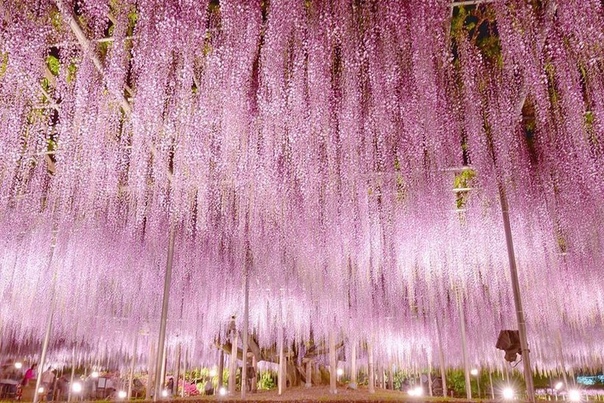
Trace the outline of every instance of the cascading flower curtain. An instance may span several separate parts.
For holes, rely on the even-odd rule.
[[[592,335],[601,330],[604,302],[601,273],[603,240],[602,75],[604,16],[601,3],[596,0],[555,2],[497,1],[480,5],[451,7],[450,1],[192,1],[7,1],[0,7],[0,252],[1,337],[22,342],[2,343],[3,351],[33,353],[45,328],[53,294],[56,307],[52,340],[66,340],[51,351],[56,360],[69,356],[72,341],[78,343],[81,360],[116,362],[136,349],[140,362],[147,360],[157,331],[170,225],[176,227],[176,249],[168,321],[169,340],[185,341],[192,360],[207,364],[216,359],[214,342],[233,314],[242,325],[244,269],[250,272],[250,323],[261,345],[272,346],[282,327],[289,342],[323,338],[334,328],[343,341],[373,340],[377,358],[410,367],[437,365],[438,349],[447,350],[447,365],[461,365],[460,312],[463,308],[471,362],[503,366],[494,345],[499,329],[516,327],[498,193],[502,187],[508,197],[531,349],[540,368],[554,368],[562,356],[569,365],[595,365],[603,345]],[[91,44],[84,50],[70,25],[71,16]],[[439,345],[435,320],[441,322],[444,345]]]

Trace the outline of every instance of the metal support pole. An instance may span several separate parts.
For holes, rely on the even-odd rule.
[[[156,353],[155,348],[154,342],[149,335],[149,352],[147,364],[148,368],[148,380],[146,386],[146,400],[151,400],[152,394],[155,390],[154,385],[157,369],[154,362]]]
[[[462,299],[459,290],[457,290],[457,299],[460,318],[460,324],[462,347],[462,353],[464,365],[465,385],[467,399],[470,400],[472,399],[471,386],[470,369],[467,355],[467,347],[466,334],[465,319],[464,308],[462,303]]]
[[[157,350],[155,385],[155,392],[153,397],[153,401],[157,401],[161,396],[161,390],[163,382],[162,376],[163,374],[162,367],[165,362],[165,339],[169,301],[171,278],[173,264],[175,237],[175,227],[173,223],[170,227],[167,263],[165,272],[163,298]]]
[[[284,379],[284,369],[283,371],[284,363],[284,340],[283,329],[282,325],[279,329],[279,355],[278,378],[278,395],[282,395],[284,389],[285,384]]]
[[[172,395],[178,395],[178,387],[180,375],[181,364],[182,344],[180,343],[178,344],[177,361],[175,378],[175,382],[172,387],[176,389],[174,391],[174,389],[171,391]],[[183,383],[183,387],[184,389],[184,385]]]
[[[428,382],[429,396],[432,397],[433,395],[432,375],[432,366],[431,353],[428,357]]]
[[[463,0],[461,1],[454,1],[450,4],[452,8],[461,6],[476,5],[490,3],[494,2],[496,0]]]
[[[331,394],[337,394],[337,385],[336,381],[337,373],[337,362],[335,348],[335,337],[332,330],[330,330],[329,335],[329,351],[330,367],[329,371],[330,375],[330,388],[329,390]]]
[[[489,380],[490,384],[491,398],[493,400],[495,400],[495,396],[493,384],[492,377],[492,372],[490,368],[489,369]]]
[[[368,369],[369,381],[368,390],[370,394],[376,393],[375,392],[375,376],[374,363],[373,348],[372,344],[369,340],[367,343],[368,353]]]
[[[162,396],[164,391],[164,390],[168,390],[164,387],[168,386],[166,385],[167,371],[168,359],[167,357],[171,354],[168,354],[170,350],[169,350],[168,346],[164,346],[164,352],[163,354],[164,358],[162,362],[161,373],[161,378],[160,378],[162,382],[161,386]]]
[[[72,397],[72,392],[74,381],[75,373],[76,357],[75,359],[76,353],[76,343],[75,340],[73,345],[72,352],[72,364],[69,387],[68,391],[67,400],[69,402],[71,401]]]
[[[235,325],[235,315],[231,319],[230,329],[231,349],[229,368],[228,392],[232,397],[236,391],[236,380],[237,362],[238,342],[237,333]]]
[[[131,360],[130,372],[129,377],[129,383],[127,393],[127,399],[131,399],[132,397],[132,390],[134,379],[134,370],[136,359],[138,343],[138,331],[137,333],[134,342],[132,359]]]
[[[243,322],[242,339],[242,346],[243,350],[242,357],[241,387],[241,399],[245,399],[247,390],[247,361],[248,339],[249,315],[249,281],[248,264],[247,260],[245,264],[244,281],[244,315]]]
[[[313,360],[309,359],[308,360],[306,363],[306,380],[305,387],[308,388],[312,387],[312,361]]]
[[[47,323],[40,359],[38,365],[38,369],[39,375],[37,376],[33,400],[33,403],[37,403],[39,399],[39,391],[41,384],[41,375],[44,371],[44,368],[46,364],[46,359],[50,337],[52,329],[52,324],[54,317],[56,301],[56,284],[57,276],[56,269],[53,271],[53,261],[56,244],[56,238],[57,230],[53,225],[51,240],[51,246],[48,264],[48,271],[52,270],[51,293]],[[44,391],[45,394],[48,391]]]
[[[217,390],[219,391],[223,385],[224,367],[224,350],[220,348],[219,356],[218,375],[217,386]]]
[[[252,356],[252,363],[254,370],[254,376],[252,380],[251,390],[252,394],[257,392],[258,372],[258,363],[255,355],[253,353]]]
[[[517,270],[513,242],[509,214],[509,208],[505,190],[502,184],[499,184],[499,193],[502,212],[502,216],[505,233],[510,269],[510,274],[515,303],[522,357],[527,396],[529,402],[534,403],[535,399],[532,373],[532,369],[530,361],[530,351],[528,347],[526,325],[523,309]]]
[[[443,397],[447,397],[446,371],[445,366],[442,337],[441,331],[441,327],[438,318],[435,319],[437,329],[437,333],[439,346],[439,358],[441,377],[441,383],[443,391]]]
[[[567,391],[570,386],[568,382],[568,381],[566,369],[563,352],[561,334],[559,330],[558,329],[557,340],[557,345],[560,363],[560,367],[562,372],[564,382],[564,386]]]
[[[185,348],[184,368],[183,369],[183,386],[181,390],[181,398],[184,398],[185,396],[185,388],[186,376],[186,372],[188,368],[188,348]]]
[[[349,385],[350,389],[357,389],[358,385],[357,384],[357,375],[356,354],[356,348],[357,344],[356,341],[352,343],[351,350],[351,379]]]

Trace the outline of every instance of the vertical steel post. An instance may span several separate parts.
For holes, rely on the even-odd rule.
[[[330,377],[330,386],[329,390],[331,394],[337,394],[337,385],[336,381],[337,373],[337,360],[335,348],[335,337],[333,331],[334,330],[330,330],[329,335],[329,348],[330,370],[329,369]]]
[[[370,394],[376,393],[375,392],[375,376],[374,363],[373,346],[371,341],[367,341],[368,353],[368,367],[369,383],[368,390]]]
[[[528,347],[526,325],[523,309],[515,257],[511,227],[509,216],[509,207],[505,190],[501,182],[498,187],[502,212],[502,216],[505,234],[508,257],[510,268],[510,273],[518,326],[525,380],[527,396],[527,400],[532,403],[535,403],[534,387],[533,382],[532,369],[530,359],[530,351]]]
[[[152,400],[156,402],[156,401],[161,398],[161,393],[163,381],[162,376],[163,376],[162,369],[164,365],[166,352],[165,345],[165,339],[167,323],[167,319],[169,304],[169,300],[174,253],[175,235],[175,225],[170,225],[168,252],[164,281],[162,308],[158,341],[156,362],[155,385],[155,392]]]
[[[248,265],[249,263],[246,258],[245,266],[244,279],[244,316],[243,320],[242,341],[242,346],[243,350],[242,357],[241,386],[241,399],[245,399],[247,390],[247,361],[248,339],[249,313],[249,280]]]
[[[472,399],[471,386],[470,369],[467,355],[467,349],[466,332],[465,319],[464,306],[463,308],[462,300],[459,289],[456,290],[457,298],[460,320],[461,336],[462,346],[462,353],[464,365],[465,385],[467,399],[470,400]]]
[[[39,391],[41,384],[41,374],[43,373],[46,363],[46,359],[50,337],[52,330],[52,324],[54,317],[56,301],[56,286],[57,276],[56,269],[53,269],[53,261],[56,244],[57,230],[55,226],[53,226],[51,237],[51,245],[50,254],[48,262],[48,271],[52,270],[51,291],[49,310],[46,329],[40,359],[38,363],[38,374],[36,382],[33,400],[33,403],[37,403],[39,399]],[[45,394],[48,391],[44,391]]]
[[[349,387],[352,389],[357,389],[357,375],[356,354],[356,350],[357,344],[355,340],[352,344],[351,349],[351,369],[350,382]]]

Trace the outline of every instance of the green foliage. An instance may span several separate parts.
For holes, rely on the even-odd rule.
[[[73,62],[68,65],[68,69],[67,78],[66,76],[67,83],[69,83],[73,82],[74,79],[75,81],[78,65],[74,62]]]
[[[276,374],[270,371],[260,372],[260,376],[257,382],[257,389],[260,390],[268,390],[275,389],[277,385],[276,380]]]
[[[459,38],[463,34],[466,17],[469,16],[465,6],[459,6],[454,9],[453,17],[451,21],[451,36],[454,38]]]
[[[41,80],[41,87],[42,87],[44,91],[48,92],[50,88],[50,84],[48,79],[45,77],[44,76]],[[45,97],[42,98],[44,98],[43,101],[49,101],[45,99]]]
[[[471,186],[472,181],[476,176],[476,171],[472,169],[464,169],[459,173],[455,175],[454,182],[454,188],[467,188]]]
[[[60,31],[62,30],[64,26],[63,23],[63,19],[61,14],[58,9],[54,8],[50,13],[50,20],[52,25],[55,30]]]
[[[401,390],[403,383],[407,377],[405,373],[401,371],[395,371],[393,375],[393,380],[394,388],[397,390]]]
[[[106,57],[108,53],[110,45],[110,42],[106,41],[102,41],[104,42],[99,42],[97,46],[97,49],[101,60],[104,60]]]
[[[60,62],[59,60],[56,56],[52,55],[48,55],[46,59],[46,63],[49,70],[52,74],[55,77],[59,75],[60,67]]]
[[[483,54],[487,59],[495,62],[501,67],[503,63],[503,59],[501,53],[501,45],[500,40],[498,36],[490,36],[486,36],[477,38],[477,45]]]
[[[550,62],[545,63],[545,70],[547,77],[548,87],[548,91],[552,105],[556,105],[558,102],[558,93],[555,84],[555,66]]]
[[[454,182],[454,189],[458,189],[471,188],[473,180],[476,176],[476,172],[471,169],[465,169],[455,175]],[[467,201],[468,191],[456,191],[456,205],[457,209],[463,209],[465,206]]]
[[[134,29],[138,20],[138,13],[134,5],[128,14],[128,25],[127,34],[128,36],[132,36],[134,32]]]
[[[465,37],[478,48],[486,61],[501,67],[503,63],[500,39],[496,32],[496,16],[491,7],[470,5],[471,6],[460,6],[454,8],[451,23],[451,36],[455,45],[460,42]]]
[[[588,129],[592,127],[595,119],[595,116],[593,112],[591,111],[586,111],[584,114],[584,122],[587,129],[588,127]]]
[[[9,58],[8,57],[8,53],[0,53],[0,77],[1,79],[4,75],[8,67],[8,62]]]
[[[465,375],[463,370],[450,370],[447,376],[447,388],[454,390],[455,394],[460,395],[465,395]]]

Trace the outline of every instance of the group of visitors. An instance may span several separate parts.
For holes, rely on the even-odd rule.
[[[0,398],[12,398],[18,400],[20,400],[24,394],[26,398],[33,397],[33,392],[35,389],[35,381],[37,378],[37,364],[34,364],[23,373],[21,369],[21,364],[9,360],[0,368]]]
[[[32,400],[35,393],[36,383],[38,376],[37,365],[35,362],[23,372],[21,368],[21,364],[9,360],[0,367],[0,398],[8,398],[16,400]],[[40,374],[40,400],[66,400],[69,390],[69,382],[65,376],[57,377],[53,368],[50,365],[46,370]]]

